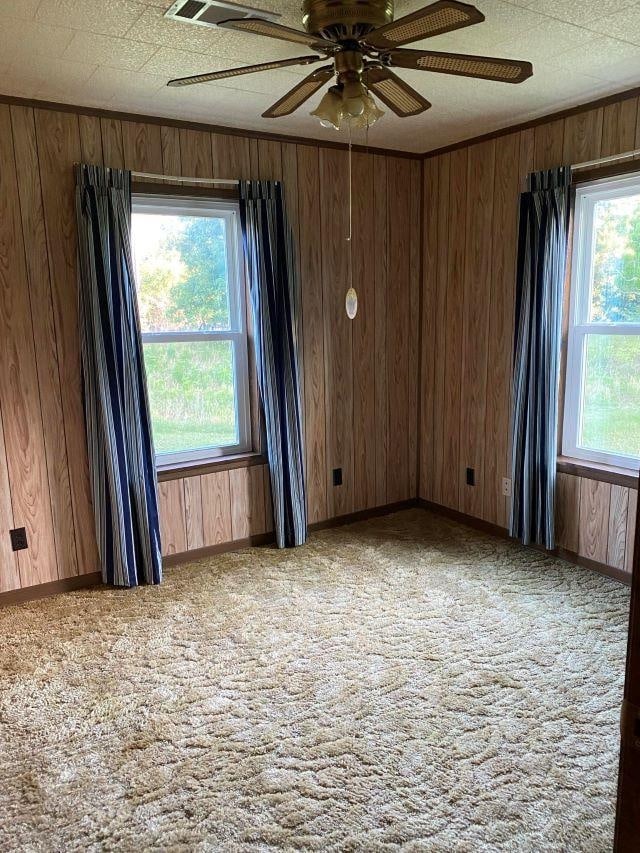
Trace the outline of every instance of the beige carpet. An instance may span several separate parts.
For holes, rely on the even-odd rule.
[[[292,552],[256,548],[168,571],[163,586],[127,592],[96,589],[0,611],[0,850],[336,850],[519,851],[603,851],[611,849],[617,764],[617,724],[623,677],[629,590],[602,576],[473,532],[418,510],[314,535],[307,547]]]

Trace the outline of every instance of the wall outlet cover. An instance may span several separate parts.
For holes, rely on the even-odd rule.
[[[510,478],[504,477],[502,480],[502,492],[503,496],[510,497],[512,496],[512,482]]]
[[[475,469],[470,467],[466,468],[466,481],[467,485],[471,486],[475,486]]]
[[[332,474],[333,472],[333,486],[341,486],[343,482],[342,475],[342,468],[334,468]]]
[[[12,549],[14,551],[18,551],[27,549],[28,545],[26,529],[24,528],[19,528],[10,530],[10,534]]]

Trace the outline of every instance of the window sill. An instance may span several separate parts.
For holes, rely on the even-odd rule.
[[[563,456],[559,456],[557,460],[557,471],[593,480],[605,482],[616,485],[638,489],[638,474],[633,472],[628,469],[620,468]]]
[[[158,466],[157,471],[158,482],[162,482],[238,468],[250,467],[256,465],[263,465],[267,463],[267,458],[263,453],[251,452],[220,457],[210,461],[199,460],[191,463],[182,463],[174,465]]]

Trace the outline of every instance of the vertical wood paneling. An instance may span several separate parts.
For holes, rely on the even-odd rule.
[[[420,421],[418,407],[420,375],[420,332],[422,223],[422,167],[420,163],[409,161],[410,169],[409,185],[405,187],[405,203],[409,206],[410,220],[409,313],[408,317],[409,327],[409,352],[407,370],[409,383],[408,394],[408,405],[409,473],[407,487],[407,497],[412,498],[418,495],[418,476]]]
[[[251,534],[252,518],[251,510],[252,506],[250,483],[250,468],[237,468],[229,471],[232,540],[248,538]]]
[[[608,156],[634,150],[635,144],[636,127],[638,115],[638,98],[630,98],[605,106],[603,112],[603,124],[602,133],[601,156]]]
[[[36,109],[35,119],[43,204],[51,281],[65,434],[76,536],[76,546],[79,574],[94,572],[99,567],[89,480],[81,380],[77,300],[77,248],[74,175],[72,166],[80,159],[80,144],[77,115]]]
[[[203,525],[203,514],[201,484],[201,479],[199,475],[192,477],[185,477],[183,481],[186,540],[188,550],[200,548],[204,546]]]
[[[49,489],[59,577],[69,577],[78,574],[75,528],[69,474],[54,317],[41,190],[33,111],[29,108],[13,106],[11,114],[24,245],[28,247],[26,259],[30,299],[30,305],[40,397]]]
[[[182,166],[180,146],[180,132],[177,128],[161,126],[161,133],[162,171],[165,175],[177,176],[182,175]]]
[[[344,299],[348,283],[347,209],[345,189],[347,182],[347,157],[345,151],[332,149],[320,149],[320,194],[323,296],[324,346],[326,401],[327,494],[328,512],[330,517],[351,513],[353,504],[353,400],[352,327],[344,308]],[[341,486],[333,486],[331,470],[342,467],[343,482]]]
[[[327,501],[327,471],[325,413],[325,379],[323,305],[323,284],[321,262],[321,244],[317,237],[321,231],[319,200],[319,162],[318,149],[310,146],[297,146],[299,209],[299,257],[301,276],[305,381],[304,386],[306,471],[308,519],[311,524],[328,518]]]
[[[637,97],[495,139],[493,195],[493,224],[487,227],[489,212],[479,189],[483,177],[479,169],[490,169],[490,157],[471,162],[477,143],[425,161],[423,244],[424,272],[422,326],[422,373],[421,495],[505,527],[508,523],[509,501],[501,495],[502,478],[510,473],[509,445],[518,199],[528,172],[626,151],[640,144],[640,118]],[[637,492],[563,474],[558,476],[557,509],[557,542],[565,549],[603,563],[631,565],[629,554]],[[468,442],[477,447],[480,469],[485,468],[481,507],[469,503],[467,496],[475,493],[463,484]],[[486,329],[486,385],[467,376],[467,369],[483,359],[482,329]],[[480,409],[473,425],[469,420],[469,395],[478,391]],[[435,245],[438,274],[434,285],[428,276]],[[435,324],[433,368],[429,367],[429,337]],[[488,232],[491,245],[488,276],[484,239]],[[433,485],[425,470],[433,456]],[[434,185],[436,169],[439,177],[437,191],[426,189]],[[473,334],[468,326],[470,320],[480,326]],[[627,521],[624,525],[624,498],[628,500]],[[488,304],[488,326],[481,313]]]
[[[625,550],[625,561],[624,570],[630,573],[632,572],[632,565],[635,539],[635,535],[638,500],[638,491],[635,489],[629,489],[628,511],[627,518],[627,530]]]
[[[122,128],[120,120],[115,119],[101,118],[100,120],[102,143],[104,165],[109,167],[118,168],[124,168],[124,152],[122,134]]]
[[[387,467],[389,438],[388,431],[388,378],[387,355],[387,328],[386,323],[388,299],[387,295],[389,274],[388,250],[389,244],[388,221],[388,187],[387,158],[376,154],[373,159],[374,177],[374,225],[375,247],[374,267],[375,289],[374,321],[375,373],[375,429],[376,501],[377,505],[387,504]]]
[[[444,387],[442,483],[442,503],[450,508],[459,509],[460,451],[459,441],[460,437],[461,395],[462,372],[461,346],[463,330],[463,316],[466,245],[467,173],[468,150],[464,148],[452,152],[450,161],[449,218],[448,278],[446,300],[445,378]]]
[[[423,172],[423,188],[424,226],[421,323],[422,327],[421,352],[421,387],[420,402],[421,408],[419,497],[429,500],[434,500],[434,413],[434,399],[436,368],[436,313],[434,309],[438,301],[437,277],[438,221],[439,200],[438,189],[439,159],[432,158],[425,162]]]
[[[579,554],[601,563],[607,563],[609,522],[609,512],[611,493],[611,486],[607,483],[585,479],[581,479],[580,488],[579,550]]]
[[[579,547],[580,501],[580,478],[567,474],[561,473],[557,475],[556,496],[556,516],[555,520],[556,526],[555,536],[557,545],[574,553],[578,553]]]
[[[526,187],[526,176],[534,170],[535,154],[535,133],[534,129],[528,129],[520,132],[520,165],[519,169],[520,183],[520,192],[524,191]]]
[[[249,475],[248,479],[249,499],[249,521],[250,535],[254,536],[266,533],[266,517],[263,466],[253,466],[247,469]]]
[[[358,312],[352,324],[353,338],[353,428],[354,456],[354,495],[353,510],[357,511],[376,506],[375,407],[375,275],[373,246],[375,241],[375,224],[371,214],[374,203],[373,173],[368,155],[355,154],[353,158],[353,181],[358,190],[353,199],[353,283],[358,295],[359,303]]]
[[[100,119],[95,116],[79,115],[79,127],[81,146],[81,153],[83,163],[102,165],[103,159]]]
[[[201,475],[202,520],[203,524],[203,546],[209,546],[231,541],[233,537],[232,532],[230,482],[228,470]]]
[[[184,552],[188,549],[187,540],[183,479],[158,483],[158,492],[161,538],[163,555],[167,555]]]
[[[388,385],[388,397],[389,439],[387,455],[387,498],[389,502],[401,501],[409,497],[409,446],[407,416],[409,409],[409,316],[411,301],[411,235],[410,208],[408,201],[411,184],[411,167],[409,161],[389,157],[387,162],[389,187],[394,187],[388,198],[389,212],[389,268],[394,272],[390,279],[387,306],[387,345],[388,375],[393,378]]]
[[[249,138],[215,133],[211,135],[213,167],[213,173],[216,178],[236,180],[237,179],[250,179],[251,173]]]
[[[433,485],[433,500],[439,503],[445,503],[445,481],[450,482],[452,472],[444,470],[446,441],[445,432],[445,418],[449,397],[448,389],[446,385],[448,357],[447,341],[449,316],[447,306],[450,287],[449,264],[450,185],[451,181],[451,155],[447,154],[439,158],[438,177],[438,195],[439,213],[437,229],[437,297],[433,306],[426,306],[425,311],[435,311],[435,363],[433,428],[434,432]]]
[[[509,444],[513,334],[519,187],[519,134],[512,134],[496,140],[496,160],[494,186],[494,211],[492,233],[492,272],[489,290],[489,327],[486,393],[483,516],[485,520],[503,527],[508,525],[509,500],[502,495],[502,477],[510,477]]]
[[[280,142],[260,139],[257,143],[258,159],[258,177],[262,180],[269,180],[273,181],[282,180],[282,155]]]
[[[536,171],[553,168],[563,165],[564,141],[564,132],[565,122],[563,118],[552,122],[547,122],[536,127],[534,131],[534,163],[533,167]]]
[[[179,133],[181,165],[182,169],[181,174],[189,177],[206,178],[213,177],[212,147],[210,133],[203,131],[180,129]]]
[[[486,296],[491,290],[492,232],[495,159],[495,144],[494,140],[469,148],[467,188],[466,243],[466,258],[464,288],[463,344],[463,369],[460,432],[460,490],[462,511],[473,516],[481,516],[483,509],[486,395],[489,318],[489,301]],[[475,486],[466,485],[465,470],[468,466],[475,470]]]
[[[600,154],[602,138],[603,118],[603,109],[599,108],[567,117],[565,121],[563,156],[564,163],[571,164],[576,164],[598,158]]]
[[[9,530],[14,529],[13,512],[11,501],[10,486],[3,426],[2,400],[0,398],[0,593],[20,588],[21,584],[17,555],[12,551]]]
[[[607,564],[617,568],[623,569],[625,564],[625,557],[627,530],[627,523],[629,496],[629,489],[618,485],[612,485],[610,493],[609,520],[608,535]]]
[[[58,573],[48,481],[33,332],[17,182],[9,107],[2,105],[0,109],[0,395],[3,405],[3,427],[15,526],[26,528],[30,547],[18,554],[22,585],[26,586],[58,579]]]
[[[127,169],[154,174],[162,174],[163,170],[161,133],[159,125],[125,121],[122,124],[122,132],[124,156],[124,165]],[[152,181],[156,179],[145,179]]]

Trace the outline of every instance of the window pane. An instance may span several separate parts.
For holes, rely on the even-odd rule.
[[[205,341],[193,343],[144,343],[144,355],[150,401],[155,453],[182,452],[203,449],[220,445],[233,445],[239,442],[234,389],[234,371],[233,344],[229,341]]]
[[[138,285],[138,301],[143,332],[211,330],[226,330],[230,328],[230,316],[226,230],[226,220],[220,217],[198,216],[179,216],[139,213],[134,213],[132,219],[132,234]]]
[[[589,317],[591,322],[640,322],[640,194],[614,199],[597,201],[594,211],[594,244],[593,277]]]
[[[630,335],[588,335],[586,341],[584,391],[580,446],[586,448],[636,457],[640,457],[640,336]]]

